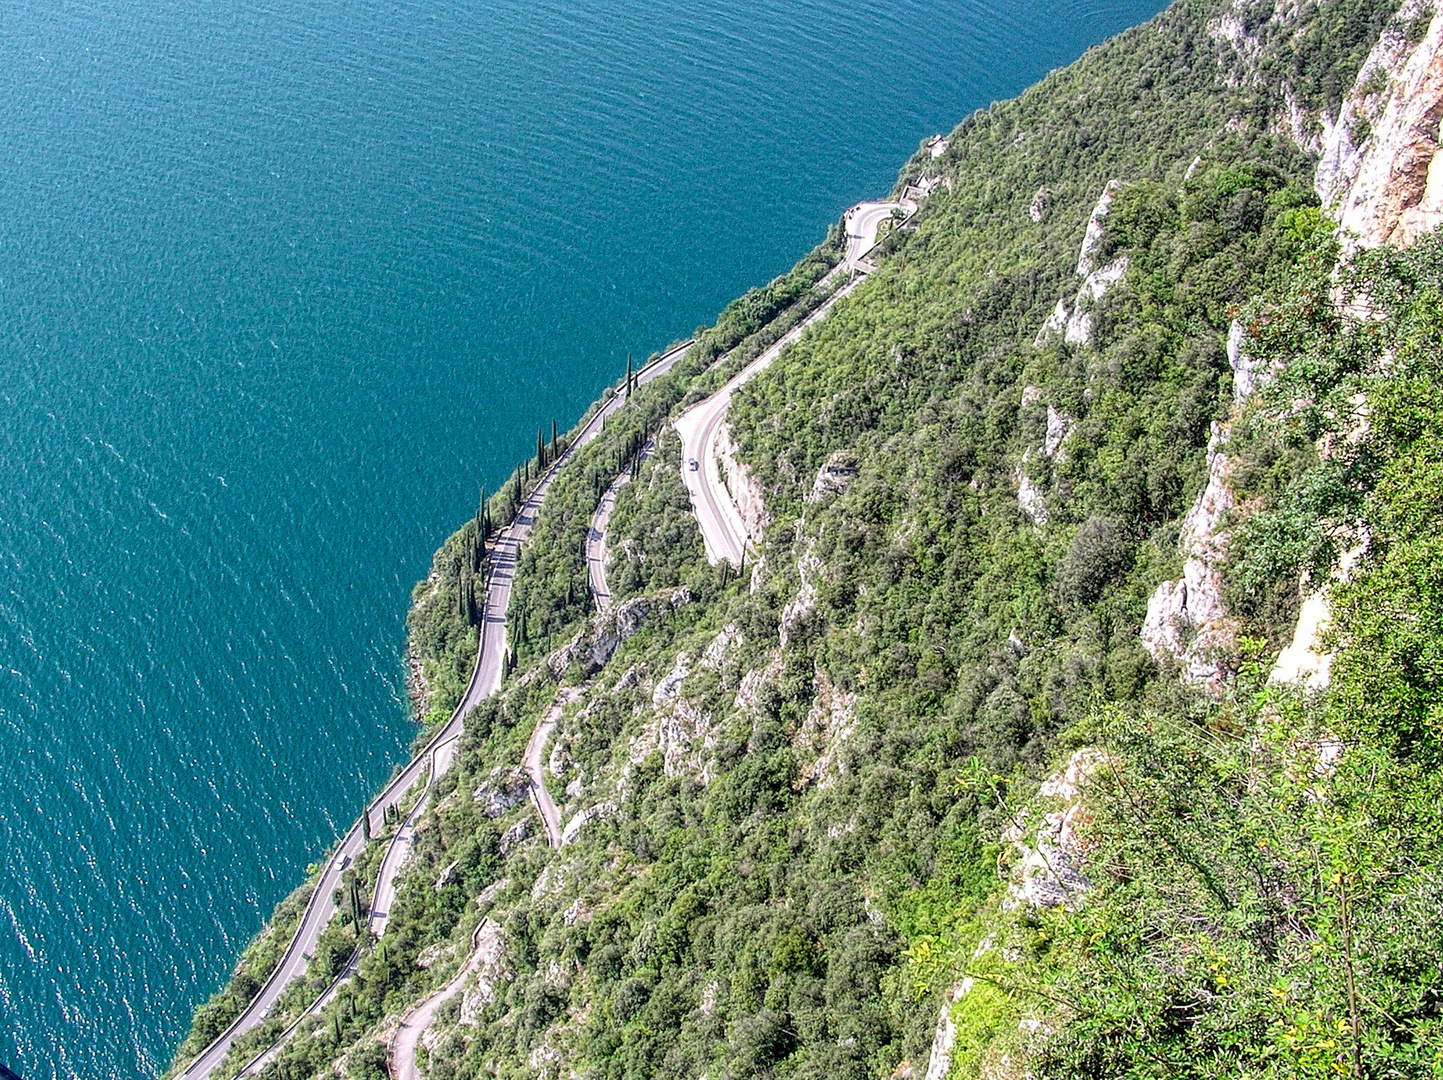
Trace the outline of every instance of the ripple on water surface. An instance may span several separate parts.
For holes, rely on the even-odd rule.
[[[537,423],[574,417],[626,363],[709,318],[728,298],[788,267],[851,202],[886,190],[918,140],[1071,59],[1092,42],[1150,14],[1157,3],[1027,0],[1002,6],[944,0],[539,0],[238,0],[70,0],[9,7],[0,34],[0,466],[0,859],[0,1058],[32,1078],[149,1076],[162,1069],[195,1004],[217,987],[248,938],[406,751],[401,653],[407,596],[440,539],[530,446]]]

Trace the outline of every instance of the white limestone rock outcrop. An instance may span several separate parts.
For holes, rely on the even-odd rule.
[[[1443,223],[1443,154],[1439,153],[1443,122],[1443,8],[1434,10],[1424,37],[1415,45],[1406,40],[1405,27],[1428,12],[1421,0],[1407,0],[1384,28],[1345,99],[1336,124],[1327,128],[1321,158],[1315,177],[1315,188],[1325,204],[1333,207],[1346,244],[1408,246]],[[1279,653],[1269,681],[1319,689],[1329,685],[1332,656],[1320,647],[1332,617],[1326,584],[1305,597],[1291,643]],[[1366,535],[1341,560],[1334,577],[1346,580],[1368,544]],[[1353,136],[1361,125],[1368,125],[1368,136],[1355,146]]]
[[[1129,264],[1127,256],[1120,256],[1101,266],[1097,264],[1106,227],[1106,220],[1116,195],[1123,185],[1120,180],[1109,181],[1089,217],[1076,266],[1076,272],[1083,280],[1070,305],[1065,298],[1060,299],[1041,327],[1034,341],[1036,347],[1043,347],[1060,335],[1068,345],[1087,346],[1093,343],[1096,326],[1096,309],[1108,292],[1125,277]]]
[[[857,695],[834,685],[824,669],[818,668],[814,679],[815,693],[810,709],[791,741],[801,760],[797,788],[815,782],[820,790],[828,788],[845,773],[842,758],[843,750],[855,731],[857,720],[855,710]]]
[[[803,499],[808,503],[815,503],[830,495],[841,494],[847,489],[858,474],[859,470],[856,454],[847,450],[838,450],[831,455],[818,471],[811,490]]]
[[[1003,835],[1003,842],[1011,845],[1017,860],[1013,866],[1004,908],[1049,908],[1072,904],[1090,888],[1083,870],[1084,847],[1077,829],[1089,819],[1083,797],[1090,775],[1105,764],[1107,758],[1101,750],[1085,748],[1074,753],[1063,771],[1046,779],[1039,792],[1040,799],[1052,802],[1057,808],[1039,815],[1027,807],[1020,811]]]
[[[1150,599],[1141,632],[1142,643],[1155,660],[1179,662],[1184,677],[1219,696],[1224,688],[1235,648],[1236,628],[1225,609],[1221,568],[1225,558],[1228,536],[1221,526],[1235,502],[1227,483],[1228,457],[1225,452],[1227,429],[1214,423],[1207,454],[1208,481],[1184,519],[1178,547],[1185,560],[1181,580],[1161,582]]]
[[[1050,519],[1043,494],[1027,473],[1027,467],[1030,456],[1029,451],[1024,453],[1023,457],[1014,471],[1014,479],[1017,485],[1017,495],[1019,507],[1032,521],[1038,527],[1045,526]]]
[[[464,992],[458,1023],[466,1027],[478,1027],[484,1010],[496,997],[500,987],[513,976],[507,958],[505,929],[487,916],[483,921],[476,938],[477,945],[473,957],[475,980]]]
[[[1093,344],[1096,322],[1095,309],[1112,287],[1123,279],[1129,266],[1129,258],[1124,255],[1089,273],[1078,291],[1064,330],[1064,339],[1069,345],[1085,346]]]
[[[1034,347],[1041,348],[1056,337],[1065,333],[1068,324],[1069,312],[1068,306],[1065,300],[1060,298],[1052,311],[1044,321],[1034,340]]]
[[[765,507],[760,486],[746,465],[739,460],[729,427],[723,425],[717,441],[718,458],[724,481],[739,514],[748,540],[753,541],[760,539],[770,519]]]
[[[1041,223],[1051,205],[1053,196],[1051,191],[1046,185],[1039,187],[1032,200],[1029,207],[1029,217],[1034,223]]]
[[[1330,684],[1332,654],[1323,650],[1322,641],[1331,623],[1331,603],[1326,586],[1310,592],[1304,599],[1291,643],[1280,652],[1270,676],[1270,682],[1298,685],[1310,690],[1322,690]],[[1366,541],[1356,545],[1342,556],[1334,573],[1334,580],[1347,581],[1366,549]]]
[[[673,589],[631,598],[598,614],[589,628],[577,633],[570,641],[547,657],[547,665],[559,680],[573,663],[579,662],[587,678],[604,667],[620,644],[630,639],[651,621],[693,603],[694,597],[684,585]]]
[[[822,570],[824,564],[809,547],[798,560],[797,567],[800,581],[797,594],[783,609],[780,620],[779,633],[779,644],[785,648],[792,634],[815,609],[817,597],[816,579]]]
[[[1049,404],[1047,411],[1047,425],[1043,448],[1044,454],[1055,462],[1060,463],[1065,459],[1065,443],[1076,424],[1067,413]]]
[[[1355,237],[1361,245],[1410,244],[1443,222],[1443,162],[1438,154],[1443,113],[1443,8],[1435,12],[1423,40],[1411,48],[1401,30],[1405,16],[1418,14],[1414,3],[1387,26],[1363,66],[1334,126],[1328,131],[1315,183],[1326,204],[1335,206],[1337,219],[1345,237]],[[1353,135],[1364,122],[1371,128],[1361,146],[1352,145]]]
[[[1109,180],[1089,217],[1079,254],[1076,270],[1078,277],[1086,278],[1097,269],[1095,262],[1105,231],[1106,220],[1116,195],[1123,183],[1117,179]]]
[[[1233,376],[1234,399],[1235,405],[1239,405],[1252,395],[1265,379],[1268,373],[1261,364],[1250,356],[1245,347],[1245,329],[1238,320],[1232,320],[1226,345],[1226,353]]]
[[[574,842],[584,827],[594,822],[608,818],[615,814],[617,809],[615,804],[608,802],[601,802],[580,811],[564,826],[559,845],[565,847]]]
[[[957,1032],[956,1025],[952,1017],[952,1008],[972,989],[973,979],[968,977],[957,984],[944,998],[929,1058],[926,1080],[945,1080],[951,1068],[951,1059]]]
[[[493,770],[473,794],[473,799],[484,815],[490,818],[500,817],[526,801],[529,796],[529,779],[523,768],[500,766]]]
[[[703,669],[719,672],[723,672],[729,656],[734,648],[739,648],[745,639],[737,624],[729,622],[722,627],[715,637],[702,652],[700,664]],[[726,688],[725,679],[722,687]]]

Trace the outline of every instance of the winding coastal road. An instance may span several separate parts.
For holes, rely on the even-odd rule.
[[[605,567],[608,555],[606,531],[620,491],[631,479],[631,469],[624,469],[605,492],[591,521],[587,534],[586,553],[589,589],[598,613],[604,613],[611,608],[611,595],[607,581]],[[648,440],[640,452],[638,462],[642,465],[655,451],[655,440]]]
[[[393,778],[339,842],[325,866],[310,901],[278,965],[255,996],[232,1024],[177,1075],[178,1080],[205,1080],[223,1060],[236,1040],[264,1022],[290,983],[305,973],[319,936],[338,910],[332,898],[341,888],[342,876],[406,796],[424,776],[428,785],[450,768],[467,713],[500,688],[506,665],[506,621],[519,554],[555,476],[579,450],[598,435],[607,418],[626,402],[625,394],[618,390],[598,409],[525,500],[513,521],[501,532],[492,551],[477,658],[469,684],[457,708],[424,748]],[[740,566],[750,538],[717,466],[717,441],[734,390],[770,365],[780,353],[857,285],[856,277],[718,391],[680,416],[675,424],[683,440],[683,477],[692,498],[710,562],[726,559]],[[916,203],[861,203],[846,214],[847,250],[834,275],[870,271],[864,257],[875,247],[880,225],[899,211],[910,217]],[[396,879],[414,844],[414,827],[428,799],[423,792],[390,843],[374,890],[370,929],[383,934],[394,901]],[[587,540],[588,576],[599,611],[610,604],[605,578],[605,528],[625,473],[609,488]],[[551,728],[539,725],[525,756],[533,794],[553,844],[558,843],[559,816],[540,775],[542,753]],[[670,371],[692,343],[688,341],[673,348],[636,374],[639,386]],[[246,1067],[248,1075],[270,1060],[294,1026]],[[307,1012],[314,1012],[333,995],[345,972]],[[691,459],[699,463],[695,473],[687,467]]]
[[[834,304],[849,294],[859,282],[859,277],[844,286],[711,396],[696,404],[677,418],[674,425],[682,441],[682,473],[702,535],[707,559],[713,565],[725,560],[739,568],[753,540],[721,472],[718,443],[733,394],[741,386],[771,365],[784,349],[799,339],[808,327],[826,316]]]
[[[899,211],[904,220],[914,214],[918,207],[916,202],[909,199],[901,201],[864,202],[853,207],[843,216],[848,244],[842,263],[843,267],[867,270],[863,263],[864,258],[877,245],[877,233],[882,223],[893,218]]]
[[[682,473],[703,538],[706,558],[714,565],[724,560],[740,568],[753,541],[720,466],[719,445],[732,395],[741,386],[771,365],[785,348],[797,341],[809,326],[824,318],[838,301],[849,294],[872,268],[864,260],[876,245],[880,225],[900,213],[904,221],[917,211],[917,203],[909,199],[901,202],[866,202],[851,208],[844,217],[847,245],[843,260],[827,277],[852,276],[850,281],[711,396],[692,406],[674,422],[682,441]]]
[[[537,724],[528,740],[523,757],[523,766],[528,776],[532,801],[542,821],[551,848],[561,847],[562,831],[560,812],[545,783],[545,747],[562,715],[565,706],[575,701],[580,695],[580,690],[574,688],[563,691]]]
[[[420,1080],[421,1075],[416,1065],[416,1050],[422,1037],[433,1021],[441,1006],[455,997],[461,990],[465,982],[488,957],[482,941],[489,931],[496,931],[496,925],[485,918],[472,935],[472,953],[455,976],[444,986],[420,1002],[402,1017],[396,1031],[391,1054],[392,1061],[391,1072],[394,1080]]]
[[[854,278],[709,398],[688,410],[675,422],[683,440],[683,476],[695,505],[710,562],[725,558],[740,565],[749,539],[740,515],[718,471],[715,447],[734,390],[763,370],[861,281]],[[545,748],[566,707],[582,692],[574,688],[569,697],[565,690],[532,730],[522,757],[532,799],[552,847],[559,848],[563,839],[560,812],[545,783]],[[480,953],[473,942],[473,954],[456,977],[403,1018],[391,1051],[390,1069],[393,1080],[420,1080],[415,1060],[417,1046],[441,1004],[455,996],[477,964]],[[630,479],[630,469],[624,469],[607,488],[589,524],[585,547],[589,588],[598,613],[606,613],[612,604],[606,577],[606,531],[620,491]],[[899,211],[907,218],[918,209],[915,202],[899,203],[863,203],[847,213],[848,246],[843,260],[830,276],[870,271],[863,260],[876,244],[879,226]],[[599,430],[606,416],[625,402],[619,392],[606,403],[532,494],[537,509],[556,471]],[[636,375],[638,386],[668,372],[689,345],[690,341],[663,356]],[[536,510],[530,509],[519,515],[513,529],[526,517],[524,539]],[[655,440],[648,440],[639,455],[642,462],[655,451]],[[511,586],[509,575],[501,613],[502,631]],[[707,462],[694,472],[688,468],[688,459]],[[490,616],[492,589],[488,589],[488,623]]]
[[[366,846],[366,835],[380,833],[388,810],[398,808],[406,793],[426,774],[433,780],[448,771],[467,713],[499,689],[506,667],[506,619],[518,557],[544,498],[558,472],[601,431],[606,419],[626,401],[618,390],[594,413],[558,460],[547,471],[493,546],[477,659],[470,682],[456,710],[422,750],[390,782],[364,812],[369,828],[358,818],[328,860],[309,903],[279,963],[255,997],[223,1033],[177,1075],[178,1080],[205,1080],[224,1059],[235,1040],[264,1022],[289,984],[304,974],[320,934],[338,910],[332,896],[341,888],[342,875]],[[373,893],[382,914],[382,930],[394,895],[395,878],[407,852],[393,842],[394,860],[389,850]],[[693,342],[689,340],[671,349],[637,374],[638,384],[647,382],[670,370]]]

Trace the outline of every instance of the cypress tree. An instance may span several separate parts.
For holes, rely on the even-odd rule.
[[[630,353],[628,353],[625,386],[625,396],[628,401],[632,391],[633,377],[632,358]]]
[[[551,455],[553,460],[556,460],[558,456],[557,449],[558,440],[557,425],[554,417],[551,423]]]

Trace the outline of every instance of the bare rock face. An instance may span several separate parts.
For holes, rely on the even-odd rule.
[[[1407,246],[1443,223],[1443,154],[1438,153],[1443,119],[1443,9],[1435,9],[1424,37],[1414,47],[1405,39],[1404,26],[1425,12],[1422,0],[1407,0],[1384,28],[1342,106],[1337,123],[1327,130],[1314,186],[1325,204],[1333,205],[1345,239],[1369,246],[1388,244]],[[1332,618],[1326,585],[1305,597],[1291,643],[1281,651],[1269,680],[1320,690],[1329,684],[1332,655],[1322,650],[1321,640]],[[1335,575],[1346,580],[1367,545],[1366,535],[1342,559]],[[1371,129],[1355,146],[1354,133],[1366,124]],[[1354,313],[1366,317],[1366,309]]]
[[[1261,43],[1258,38],[1249,32],[1238,11],[1231,8],[1208,22],[1208,33],[1215,41],[1228,43],[1249,68],[1255,66],[1261,50]]]
[[[815,781],[820,789],[829,788],[843,773],[842,752],[855,730],[856,722],[855,707],[858,696],[834,685],[824,669],[818,667],[815,678],[815,695],[807,715],[793,738],[793,745],[803,762],[797,784],[798,788]]]
[[[660,708],[676,700],[682,683],[690,672],[693,659],[690,653],[681,650],[676,656],[672,670],[657,683],[653,691],[652,700],[654,706]]]
[[[750,670],[743,676],[735,697],[735,703],[738,709],[748,713],[753,713],[759,708],[760,695],[764,687],[774,683],[782,671],[783,658],[779,650],[774,650],[769,656],[766,664],[761,667]]]
[[[1141,632],[1142,644],[1155,659],[1178,661],[1187,680],[1203,685],[1216,696],[1222,693],[1235,646],[1236,627],[1225,611],[1221,567],[1226,555],[1227,535],[1221,525],[1235,503],[1227,482],[1226,429],[1215,423],[1208,450],[1208,481],[1184,520],[1178,548],[1185,557],[1182,580],[1162,582],[1150,599]]]
[[[1029,805],[1018,812],[1002,838],[1012,858],[1002,909],[1022,911],[1069,906],[1080,900],[1091,886],[1083,870],[1086,845],[1078,830],[1090,819],[1084,798],[1090,777],[1109,767],[1108,755],[1093,747],[1075,752],[1064,769],[1046,779],[1038,794],[1042,809]],[[976,983],[970,974],[952,986],[941,1002],[925,1075],[926,1080],[947,1080],[962,1029],[953,1015],[957,1005],[973,991]],[[973,971],[1016,962],[1022,955],[1012,931],[1003,923],[976,944],[972,953]],[[1022,1017],[1017,1029],[1024,1034],[1023,1059],[1031,1052],[1028,1045],[1044,1039],[1053,1032],[1043,1016],[1033,1014]],[[981,1077],[1014,1077],[1030,1075],[1006,1056],[982,1065]],[[999,867],[1007,866],[1005,853]]]
[[[559,679],[574,662],[580,662],[585,677],[589,677],[604,667],[620,644],[628,640],[652,620],[690,604],[695,599],[684,585],[668,591],[636,597],[614,606],[597,617],[589,629],[578,632],[569,642],[548,656],[547,663],[555,676]]]
[[[1089,218],[1079,255],[1077,266],[1078,277],[1086,278],[1097,268],[1095,262],[1105,229],[1105,223],[1116,194],[1122,186],[1122,182],[1116,178],[1107,183]]]
[[[1034,223],[1041,223],[1051,205],[1053,196],[1051,190],[1044,184],[1036,192],[1029,207],[1029,216]]]
[[[460,861],[452,860],[439,874],[434,884],[434,891],[440,893],[446,886],[459,880],[457,873]]]
[[[1245,346],[1245,332],[1241,322],[1233,320],[1230,327],[1226,348],[1227,355],[1234,378],[1234,396],[1235,404],[1241,404],[1261,385],[1267,373],[1260,366],[1248,353]]]
[[[1097,265],[1107,217],[1117,192],[1121,189],[1122,182],[1115,179],[1108,182],[1089,218],[1077,263],[1077,273],[1083,280],[1071,304],[1061,298],[1040,329],[1034,341],[1035,347],[1042,347],[1059,335],[1070,345],[1083,346],[1093,344],[1096,307],[1112,287],[1124,278],[1129,265],[1127,257],[1122,255],[1102,266]]]
[[[717,740],[716,726],[710,713],[703,710],[697,700],[682,698],[675,701],[670,708],[654,713],[650,722],[628,745],[629,762],[633,766],[639,765],[655,752],[661,756],[664,775],[670,778],[689,774],[704,786],[713,778],[714,768],[712,756]]]
[[[1054,338],[1066,331],[1069,315],[1068,305],[1064,299],[1059,299],[1055,307],[1044,322],[1034,340],[1034,347],[1041,348]]]
[[[1327,586],[1309,592],[1302,605],[1292,641],[1280,652],[1270,676],[1270,682],[1298,685],[1311,690],[1322,690],[1330,684],[1332,653],[1323,651],[1322,641],[1331,623],[1331,604]],[[1342,556],[1334,572],[1334,580],[1348,580],[1368,546],[1366,535],[1358,538],[1359,542]]]
[[[738,625],[729,622],[723,626],[716,636],[703,651],[701,659],[701,668],[718,672],[723,671],[729,654],[734,647],[739,647],[745,638]]]
[[[1386,29],[1360,74],[1326,146],[1315,184],[1326,201],[1336,199],[1338,221],[1345,235],[1354,235],[1362,245],[1408,244],[1443,222],[1443,163],[1439,162],[1440,123],[1443,119],[1443,9],[1435,13],[1424,39],[1410,51],[1395,23]],[[1371,131],[1360,147],[1350,146],[1357,119],[1371,119]]]
[[[1014,478],[1017,484],[1017,495],[1019,507],[1038,527],[1048,524],[1049,516],[1044,497],[1041,491],[1031,479],[1026,470],[1027,463],[1030,453],[1025,453],[1022,460],[1016,468]]]
[[[524,770],[518,767],[510,768],[502,766],[494,769],[488,777],[474,792],[473,798],[487,817],[493,818],[502,816],[525,801],[529,794],[529,780]]]
[[[524,817],[511,827],[501,836],[498,846],[501,854],[506,855],[530,838],[533,818],[529,817]]]
[[[957,1032],[956,1025],[952,1018],[952,1007],[972,989],[973,981],[970,977],[964,979],[944,998],[930,1054],[926,1080],[945,1080],[951,1066],[951,1058]]]
[[[1104,266],[1091,271],[1086,277],[1073,303],[1072,310],[1064,330],[1064,340],[1071,345],[1083,346],[1092,344],[1095,330],[1095,308],[1113,286],[1123,279],[1129,266],[1128,256],[1121,256]]]
[[[603,820],[615,814],[617,807],[611,802],[602,802],[586,808],[577,813],[565,826],[562,833],[560,844],[564,847],[575,841],[582,830],[585,826],[599,820]]]
[[[1416,17],[1417,11],[1404,10],[1385,27],[1358,72],[1353,86],[1343,101],[1335,120],[1326,116],[1321,118],[1322,137],[1317,148],[1320,158],[1315,175],[1315,189],[1325,206],[1332,206],[1347,194],[1363,163],[1363,148],[1369,141],[1367,133],[1381,115],[1386,104],[1388,87],[1413,51],[1404,35],[1402,21]],[[1297,109],[1289,88],[1285,88],[1291,108]],[[1295,137],[1304,150],[1313,149]],[[1411,2],[1404,5],[1405,9],[1417,6]]]
[[[809,503],[815,503],[827,496],[844,492],[859,473],[856,455],[850,451],[840,450],[833,453],[819,470],[810,493],[803,500]]]
[[[1049,405],[1047,411],[1047,426],[1043,449],[1046,456],[1059,463],[1065,459],[1064,443],[1076,424],[1067,413]]]
[[[1083,792],[1089,775],[1107,760],[1100,750],[1088,748],[1075,752],[1064,771],[1044,781],[1039,796],[1053,802],[1057,808],[1038,816],[1023,809],[1003,835],[1004,842],[1011,844],[1017,857],[1004,907],[1046,908],[1067,905],[1087,891],[1089,884],[1082,870],[1082,845],[1076,830],[1089,816],[1083,802]]]
[[[494,1000],[501,986],[511,978],[511,970],[507,961],[506,936],[503,926],[486,917],[477,932],[477,945],[472,962],[475,966],[475,982],[465,990],[460,1011],[459,1024],[468,1027],[479,1026],[484,1009]]]
[[[709,783],[713,773],[712,754],[717,738],[712,716],[701,707],[701,699],[684,695],[683,684],[694,667],[694,656],[683,650],[677,656],[671,671],[656,683],[652,697],[653,708],[648,723],[628,744],[628,760],[631,767],[638,766],[654,754],[660,754],[665,776],[672,777],[688,774],[694,776],[703,784]],[[724,656],[726,642],[723,637],[723,649],[713,655]]]
[[[737,448],[732,440],[729,427],[723,426],[717,442],[718,454],[725,483],[740,515],[748,539],[759,539],[770,519],[766,511],[760,486],[752,475],[749,468],[737,458]]]
[[[816,579],[822,568],[822,562],[809,548],[799,559],[797,564],[800,582],[797,594],[784,608],[781,617],[779,631],[779,644],[784,648],[798,626],[815,610],[817,595]]]

